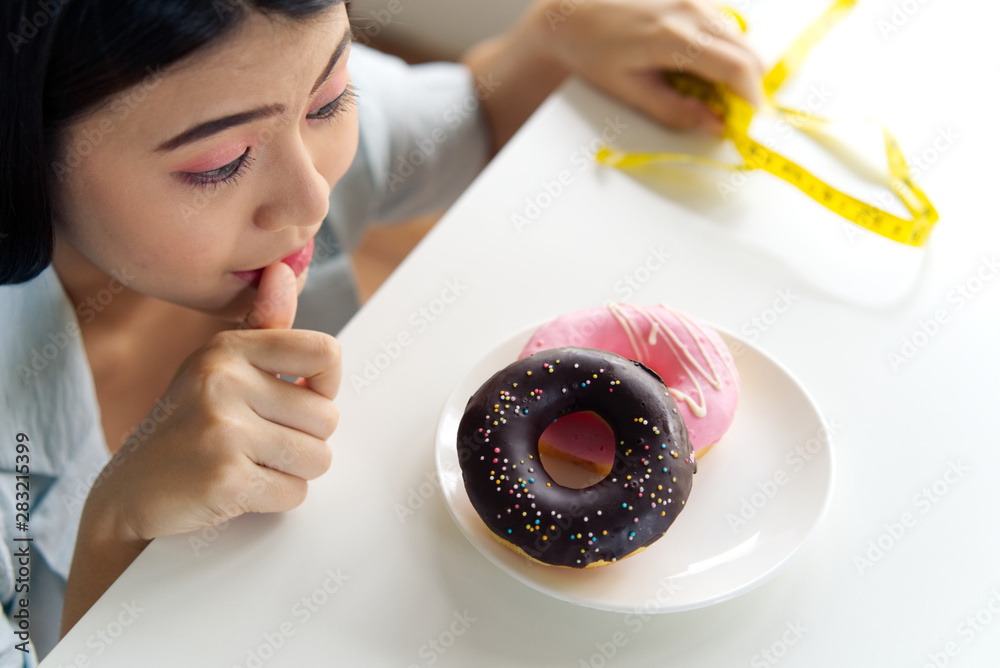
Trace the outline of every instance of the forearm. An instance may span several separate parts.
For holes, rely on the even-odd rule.
[[[78,534],[65,594],[60,637],[64,636],[135,559],[150,541],[124,534],[116,525],[115,520],[106,513],[95,512],[93,508],[85,507]]]
[[[548,49],[549,27],[545,20],[546,3],[536,3],[525,13],[517,24],[507,32],[479,44],[464,55],[462,60],[471,70],[483,94],[481,106],[492,133],[494,151],[499,150],[545,99],[566,77],[569,71]]]

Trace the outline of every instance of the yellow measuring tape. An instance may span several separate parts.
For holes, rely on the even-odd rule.
[[[724,137],[732,140],[745,163],[738,165],[728,164],[700,156],[672,153],[629,153],[604,146],[597,153],[597,162],[623,169],[653,164],[674,163],[696,164],[731,170],[763,169],[793,185],[831,211],[860,226],[894,241],[914,246],[923,246],[939,216],[924,193],[914,182],[898,144],[889,131],[883,128],[889,167],[889,186],[912,215],[910,221],[854,198],[825,183],[802,167],[749,137],[748,132],[754,113],[753,106],[721,84],[714,84],[687,72],[671,71],[664,74],[667,83],[683,95],[698,99],[724,119]],[[826,120],[773,103],[772,97],[785,80],[798,69],[810,49],[858,0],[837,0],[820,18],[801,35],[765,77],[763,84],[767,99],[766,110],[784,118],[808,134],[819,131]],[[745,32],[746,24],[734,11],[726,9]]]

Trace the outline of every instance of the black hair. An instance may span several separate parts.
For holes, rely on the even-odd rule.
[[[295,19],[305,19],[344,2],[340,0],[3,0],[0,12],[0,33],[5,43],[0,46],[0,212],[0,285],[25,282],[35,277],[51,263],[53,247],[51,184],[60,163],[53,160],[62,129],[117,94],[161,73],[163,69],[234,31],[241,21],[253,11]]]

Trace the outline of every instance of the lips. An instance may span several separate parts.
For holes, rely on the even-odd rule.
[[[297,277],[307,268],[312,258],[314,247],[314,239],[311,238],[303,248],[287,256],[280,258],[280,261],[288,265]],[[252,285],[257,285],[261,279],[265,266],[257,269],[242,271],[234,271],[233,274],[241,280]]]

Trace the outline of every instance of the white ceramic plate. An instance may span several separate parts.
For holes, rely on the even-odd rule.
[[[821,415],[808,393],[785,367],[748,343],[723,330],[718,330],[735,355],[741,379],[741,397],[734,423],[722,440],[700,459],[688,503],[666,535],[644,551],[618,563],[601,568],[581,570],[545,566],[526,559],[498,543],[472,507],[464,487],[456,449],[457,430],[469,397],[495,372],[514,361],[536,327],[506,339],[489,353],[460,381],[447,399],[436,433],[436,460],[446,505],[462,532],[482,554],[513,577],[540,591],[569,602],[602,610],[657,613],[690,610],[727,600],[751,590],[777,574],[797,555],[828,509],[833,487],[834,463],[830,442]]]

